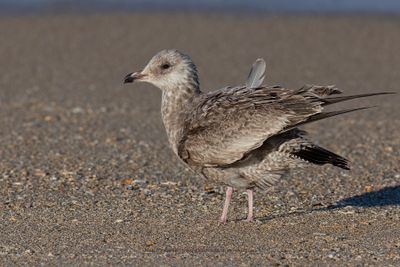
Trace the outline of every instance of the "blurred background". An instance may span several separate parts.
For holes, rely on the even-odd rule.
[[[198,1],[194,0],[98,0],[21,0],[17,1],[9,0],[0,0],[0,9],[2,13],[13,12],[18,13],[23,12],[27,13],[42,12],[89,12],[117,10],[132,11],[155,10],[181,10],[204,11],[241,12],[344,12],[377,13],[398,13],[400,9],[400,2],[395,0],[303,0],[299,1],[289,0],[250,0],[246,1],[234,0],[229,1],[221,0],[202,0]]]

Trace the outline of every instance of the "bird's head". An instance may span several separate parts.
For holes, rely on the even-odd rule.
[[[148,63],[142,71],[133,72],[125,76],[124,83],[130,83],[138,81],[150,83],[163,90],[173,90],[182,86],[192,87],[197,91],[199,86],[196,67],[189,56],[180,52],[177,50],[170,49],[168,50],[163,50],[156,54]]]

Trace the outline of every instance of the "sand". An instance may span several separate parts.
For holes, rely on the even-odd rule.
[[[235,191],[228,224],[221,226],[217,221],[222,210],[224,187],[203,180],[185,168],[169,149],[160,117],[160,91],[146,84],[122,85],[123,77],[129,72],[140,69],[154,53],[165,48],[177,48],[190,54],[199,68],[202,87],[205,91],[244,82],[254,58],[263,57],[267,60],[267,83],[300,88],[304,83],[335,84],[349,93],[388,91],[400,92],[400,21],[399,17],[345,16],[236,16],[209,14],[118,13],[95,15],[50,15],[39,17],[0,17],[0,145],[0,266],[23,265],[168,265],[172,266],[241,265],[400,265],[400,118],[399,95],[377,97],[339,104],[335,108],[374,105],[380,107],[318,122],[306,127],[311,137],[321,145],[352,160],[352,170],[348,172],[330,166],[318,167],[295,173],[265,192],[255,192],[256,223],[245,223],[246,195]]]

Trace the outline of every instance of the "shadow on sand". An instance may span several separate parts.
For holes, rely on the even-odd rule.
[[[391,187],[386,187],[379,190],[365,193],[351,197],[343,199],[332,205],[331,209],[341,208],[347,206],[368,207],[372,207],[392,205],[400,205],[400,186],[393,186]]]
[[[266,217],[256,218],[261,221],[266,221],[277,218],[282,218],[290,216],[294,216],[304,214],[321,211],[327,211],[331,210],[340,209],[348,206],[369,208],[372,207],[381,207],[391,205],[400,205],[400,186],[392,186],[390,187],[385,187],[379,190],[365,193],[340,200],[335,203],[330,205],[326,207],[318,208],[314,208],[281,214],[265,216]]]

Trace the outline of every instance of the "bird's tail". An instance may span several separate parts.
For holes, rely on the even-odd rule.
[[[313,146],[305,147],[305,148],[295,152],[292,152],[292,154],[302,159],[312,163],[320,165],[329,164],[339,167],[346,170],[350,170],[349,163],[347,159],[343,157],[316,145],[311,145]]]

